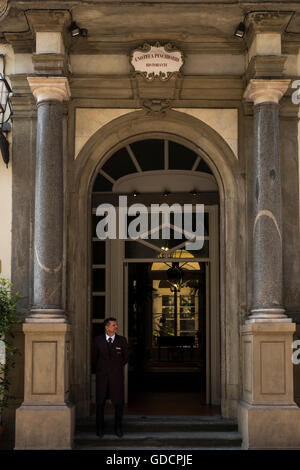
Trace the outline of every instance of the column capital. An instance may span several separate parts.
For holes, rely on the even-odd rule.
[[[28,82],[32,92],[38,103],[42,101],[48,100],[69,101],[71,94],[67,77],[27,77]]]
[[[253,101],[255,105],[265,102],[271,102],[278,103],[279,101],[286,91],[291,81],[290,79],[271,80],[259,79],[251,79],[245,91],[243,96],[246,101]]]
[[[290,11],[258,11],[254,12],[251,12],[246,15],[245,21],[247,29],[252,30],[256,33],[273,33],[277,32],[281,34],[285,29],[292,17],[293,13]]]
[[[31,28],[34,32],[51,32],[49,31],[58,32],[63,32],[63,31],[67,24],[71,22],[71,13],[67,10],[29,10],[26,15],[29,21]]]

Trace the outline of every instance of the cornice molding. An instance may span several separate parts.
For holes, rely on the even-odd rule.
[[[113,37],[93,36],[89,36],[89,38],[76,38],[76,41],[72,41],[70,35],[65,31],[63,35],[64,42],[70,54],[124,54],[129,56],[130,52],[145,42],[153,43],[155,40],[142,37],[139,39],[135,39],[117,36]],[[177,34],[161,39],[159,37],[161,43],[171,42],[186,55],[197,54],[229,54],[240,55],[244,54],[247,49],[247,45],[246,41],[236,37],[224,38],[201,36],[192,38],[178,39]],[[4,33],[4,39],[13,46],[15,53],[30,53],[35,52],[35,34],[33,30],[28,32],[12,33]],[[282,54],[297,54],[300,47],[300,34],[290,33],[282,33]],[[249,38],[249,35],[245,38]]]
[[[133,77],[129,75],[116,76],[106,75],[90,76],[92,75],[74,75],[70,77],[70,86],[72,94],[72,99],[84,99],[95,100],[99,99],[114,100],[132,100],[140,105],[144,100],[183,100],[187,101],[204,100],[222,100],[226,95],[226,100],[231,100],[238,101],[242,99],[244,88],[244,82],[242,77],[238,76],[234,76],[230,77],[226,76],[215,77],[203,76],[186,76],[182,78],[174,77],[165,83],[158,81],[149,84],[141,77]]]
[[[36,104],[33,96],[32,95],[29,95],[25,96],[13,96],[12,99],[12,104],[13,110],[12,121],[19,119],[31,117],[36,117]]]
[[[133,40],[131,35],[115,36],[111,37],[95,36],[89,36],[89,38],[80,38],[75,42],[70,43],[69,54],[94,54],[98,53],[107,54],[124,54],[129,55],[132,50],[137,48],[145,42],[151,44],[157,42],[164,44],[170,42],[176,47],[184,52],[184,54],[223,54],[227,53],[234,54],[243,54],[245,50],[245,43],[239,39],[234,37],[213,37],[209,36],[189,37],[180,38],[182,35],[174,33],[164,37],[160,37],[156,36],[152,38],[141,36]]]
[[[282,54],[298,54],[300,47],[300,34],[290,33],[286,33],[285,31],[282,36]]]
[[[29,31],[28,32],[16,33],[6,33],[5,32],[4,37],[7,42],[7,43],[11,44],[15,53],[31,53],[35,51],[35,35],[33,32]]]
[[[49,75],[67,75],[67,57],[63,54],[48,53],[46,54],[32,54],[32,60],[35,72],[38,74]]]
[[[251,60],[246,71],[245,76],[246,81],[249,82],[250,79],[257,78],[278,78],[282,77],[283,72],[285,63],[287,58],[284,56],[254,56]]]
[[[27,74],[22,73],[24,74],[10,74],[9,78],[10,78],[11,83],[14,97],[19,96],[23,96],[28,95],[33,99],[32,95],[27,79]]]

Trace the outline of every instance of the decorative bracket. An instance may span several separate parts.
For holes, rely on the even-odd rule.
[[[169,100],[163,99],[148,99],[150,100],[145,100],[142,104],[143,109],[145,109],[147,115],[156,116],[161,115],[165,115],[166,111],[171,108],[171,103]]]

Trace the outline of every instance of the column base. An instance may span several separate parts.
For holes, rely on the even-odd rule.
[[[247,449],[300,449],[300,408],[295,405],[252,405],[244,401],[240,401],[238,405],[238,422],[239,430],[242,434],[243,438],[242,448]]]
[[[67,323],[66,314],[65,316],[65,311],[61,309],[51,309],[47,308],[45,309],[41,309],[35,308],[37,309],[31,309],[31,313],[25,318],[25,322],[28,323]]]
[[[292,320],[288,319],[287,315],[285,313],[285,309],[280,307],[277,308],[271,307],[267,308],[255,308],[251,309],[251,313],[249,319],[247,320],[260,320],[271,321],[276,320],[287,321],[287,322]]]
[[[59,450],[71,450],[73,447],[73,443],[75,427],[75,405],[70,404],[36,405],[27,405],[23,403],[16,411],[16,423],[15,450],[34,449],[48,450],[52,449]]]

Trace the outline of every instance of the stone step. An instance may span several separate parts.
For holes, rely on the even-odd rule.
[[[180,449],[191,448],[197,449],[204,448],[237,448],[241,446],[242,440],[240,433],[236,432],[184,432],[143,432],[135,433],[127,431],[121,439],[114,434],[106,434],[101,438],[94,433],[86,432],[77,432],[74,441],[75,448],[80,448],[119,449],[139,448],[143,449],[152,447],[161,449],[174,448]]]
[[[215,450],[213,451],[218,450],[222,451],[227,450],[234,451],[234,450],[238,451],[243,450],[240,446],[234,447],[236,446],[229,447],[223,446],[225,447],[189,447],[185,450],[191,450],[191,451],[196,450]],[[99,446],[97,447],[91,447],[83,445],[78,445],[74,448],[77,450],[99,450],[103,451],[107,450],[111,451],[116,450],[116,446],[106,447]],[[171,446],[169,447],[161,446],[163,447],[159,447],[159,451],[171,450],[172,451],[176,450],[177,451],[181,450],[180,451],[184,450],[182,447]],[[125,450],[123,451],[131,450],[135,450],[136,452],[137,448],[135,447],[127,447],[119,448],[118,446],[118,450]],[[141,450],[158,450],[156,445],[156,447],[142,447]]]
[[[233,431],[237,431],[237,424],[236,420],[226,419],[219,417],[210,417],[180,416],[176,417],[172,416],[168,417],[150,416],[124,415],[123,427],[125,432],[154,432],[159,430],[161,432],[184,432],[188,429],[190,431],[197,432],[212,431],[216,432],[221,431],[228,432]],[[92,417],[85,418],[77,422],[76,429],[80,432],[95,432],[96,420],[95,416],[90,416]],[[114,419],[113,415],[105,415],[105,431],[113,433],[114,428]]]

